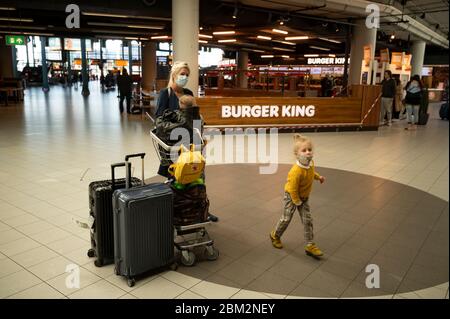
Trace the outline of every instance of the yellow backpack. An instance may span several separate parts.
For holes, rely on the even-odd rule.
[[[205,159],[202,155],[200,151],[195,151],[194,146],[195,145],[191,145],[191,149],[189,150],[181,144],[181,152],[177,161],[175,164],[171,164],[168,170],[171,175],[175,177],[176,182],[183,185],[192,183],[201,177],[205,167]]]

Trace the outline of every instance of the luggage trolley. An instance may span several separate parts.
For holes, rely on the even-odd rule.
[[[181,263],[186,266],[194,266],[197,257],[193,251],[195,248],[204,246],[205,248],[204,252],[206,259],[212,261],[217,259],[219,255],[219,251],[214,246],[214,240],[210,237],[206,228],[211,222],[206,220],[202,222],[190,224],[174,225],[174,244],[177,250],[181,252]],[[150,133],[152,141],[160,161],[167,161],[171,163],[170,158],[171,152],[178,152],[182,146],[170,146],[165,143],[155,134],[153,129]],[[194,131],[200,136],[201,145],[195,145],[195,148],[200,147],[200,149],[204,146],[204,142],[198,129],[194,127]],[[169,183],[170,179],[166,182]]]

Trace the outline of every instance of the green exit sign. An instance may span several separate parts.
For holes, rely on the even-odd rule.
[[[25,36],[15,35],[6,35],[6,44],[9,45],[25,45]]]

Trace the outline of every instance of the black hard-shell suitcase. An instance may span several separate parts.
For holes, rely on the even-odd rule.
[[[96,181],[89,184],[89,216],[90,228],[91,248],[87,253],[89,257],[96,257],[95,264],[98,267],[114,263],[114,246],[113,223],[113,219],[112,196],[115,189],[125,188],[126,178],[116,179],[114,172],[116,167],[125,166],[124,163],[110,165],[112,178],[111,180]],[[141,180],[137,178],[131,178],[131,187],[141,185]]]
[[[444,120],[445,119],[449,120],[449,103],[447,102],[445,103],[443,103],[440,108],[439,113],[440,118]]]
[[[169,185],[162,183],[153,183],[144,186],[128,189],[116,190],[113,194],[114,226],[115,264],[115,274],[125,276],[130,287],[135,284],[135,277],[153,270],[168,266],[176,268],[174,256],[173,202],[173,195]]]
[[[426,125],[428,121],[429,117],[429,114],[427,113],[419,113],[419,116],[418,125]]]
[[[417,124],[420,125],[426,125],[428,121],[429,117],[428,108],[429,105],[428,90],[427,88],[423,88],[419,112],[419,119]]]

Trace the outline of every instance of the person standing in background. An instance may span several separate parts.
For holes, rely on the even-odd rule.
[[[420,79],[420,75],[414,75],[411,80],[406,86],[405,91],[406,89],[405,104],[407,113],[407,117],[408,125],[404,130],[414,130],[417,128],[417,124],[419,120],[420,105],[422,101],[422,96],[423,86]]]
[[[120,102],[119,103],[120,113],[123,113],[124,109],[123,104],[124,99],[126,99],[126,103],[127,113],[131,115],[131,105],[132,85],[133,83],[131,78],[128,73],[126,68],[123,68],[122,73],[118,78],[117,80],[119,93]]]
[[[380,125],[386,124],[391,127],[392,121],[392,113],[393,101],[396,94],[396,85],[395,81],[392,77],[392,74],[390,70],[386,70],[384,73],[384,79],[381,83],[382,87],[381,108],[380,121]],[[384,120],[387,114],[387,120],[385,123]]]
[[[402,113],[404,112],[405,106],[404,108],[403,97],[403,87],[401,82],[400,79],[397,78],[395,79],[396,83],[396,93],[394,101],[395,108],[395,112],[398,113],[398,120],[401,120],[402,118]]]

